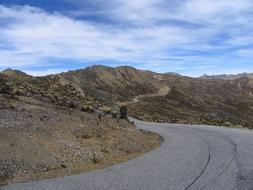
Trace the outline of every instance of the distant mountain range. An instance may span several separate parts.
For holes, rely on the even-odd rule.
[[[253,73],[241,73],[239,74],[230,74],[214,75],[206,75],[206,74],[200,77],[200,78],[213,79],[217,79],[232,80],[242,78],[253,78]]]
[[[173,73],[169,73],[161,74],[148,71],[139,70],[132,67],[125,66],[113,68],[99,65],[79,70],[67,72],[55,75],[51,75],[43,77],[32,77],[20,71],[10,70],[6,70],[0,73],[0,92],[13,94],[15,96],[30,96],[59,105],[68,106],[78,109],[82,107],[88,107],[97,108],[105,106],[117,110],[120,105],[125,104],[129,107],[129,114],[144,120],[165,122],[211,124],[219,125],[238,126],[253,128],[253,79],[251,74],[204,76],[198,78],[194,78],[183,76]],[[4,90],[4,85],[9,87]],[[1,88],[1,80],[4,81]]]

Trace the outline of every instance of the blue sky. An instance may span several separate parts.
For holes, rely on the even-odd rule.
[[[198,76],[204,74],[238,73],[243,72],[253,72],[253,0],[137,0],[27,0],[0,0],[0,70],[7,68],[19,69],[34,75],[43,75],[82,68],[95,64],[101,64],[111,66],[127,65],[159,72],[174,72],[191,76]]]

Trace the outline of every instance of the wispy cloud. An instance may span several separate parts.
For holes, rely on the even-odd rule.
[[[83,62],[83,67],[92,62],[104,62],[109,60],[115,65],[124,63],[146,69],[150,69],[161,72],[172,71],[193,75],[204,73],[226,72],[226,68],[233,65],[235,70],[238,64],[249,64],[247,68],[253,69],[250,65],[253,52],[253,26],[248,23],[253,19],[253,5],[251,0],[222,0],[218,1],[208,0],[176,0],[172,1],[162,0],[121,0],[117,1],[89,0],[76,1],[64,0],[66,2],[78,4],[79,8],[75,10],[56,12],[48,11],[42,7],[22,6],[8,6],[0,5],[0,68],[13,67],[28,70],[31,74],[34,67],[34,73],[46,74],[57,71],[62,71],[69,67],[63,65]],[[62,64],[56,64],[51,60],[57,60]],[[73,60],[71,63],[65,60]],[[189,68],[194,71],[188,72]]]

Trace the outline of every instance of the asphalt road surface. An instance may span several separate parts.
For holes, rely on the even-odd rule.
[[[105,169],[83,174],[44,181],[21,184],[14,184],[0,188],[2,190],[124,190],[203,190],[253,190],[253,131],[236,129],[230,129],[221,127],[199,126],[147,123],[135,120],[135,124],[140,128],[156,132],[164,137],[164,142],[161,147],[154,150],[144,155],[124,163],[118,164]]]

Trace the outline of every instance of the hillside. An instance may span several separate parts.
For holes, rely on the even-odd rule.
[[[252,85],[253,79],[243,78],[232,81],[220,80],[197,79],[185,77],[167,77],[166,83],[171,89],[170,93],[164,97],[148,97],[137,103],[129,105],[132,114],[144,119],[145,120],[168,122],[177,123],[207,124],[244,127],[252,128],[253,119],[252,115],[253,108]]]
[[[111,102],[126,101],[131,99],[138,95],[144,94],[153,93],[159,90],[160,85],[154,78],[154,73],[146,71],[141,71],[134,68],[125,66],[121,67],[112,68],[103,66],[93,66],[82,70],[72,71],[58,75],[63,83],[70,83],[79,89],[84,93],[86,93],[90,96],[104,102]]]
[[[126,105],[130,115],[148,121],[195,124],[201,124],[222,125],[230,127],[242,127],[253,128],[253,79],[249,76],[237,77],[226,80],[218,78],[194,78],[182,76],[172,73],[161,74],[137,69],[128,66],[114,68],[102,66],[93,66],[85,69],[41,77],[33,77],[20,71],[8,69],[0,73],[0,142],[0,185],[10,182],[16,182],[47,178],[71,174],[103,167],[120,161],[124,161],[158,146],[162,141],[159,136],[139,130],[126,121],[112,118],[110,114],[117,112],[122,105]],[[110,115],[100,118],[98,117],[103,111]]]
[[[130,114],[145,120],[156,121],[184,123],[190,123],[209,124],[222,125],[253,128],[253,113],[253,79],[249,77],[245,77],[227,80],[220,79],[198,78],[193,78],[177,75],[173,73],[160,74],[148,71],[144,71],[129,67],[121,67],[113,68],[102,66],[94,66],[83,70],[73,71],[61,74],[59,76],[61,80],[69,82],[80,89],[85,93],[99,101],[111,106],[118,105],[127,104]],[[165,94],[159,95],[159,91],[165,89]]]
[[[157,121],[162,121],[182,123],[199,123],[253,128],[252,122],[253,101],[253,80],[251,76],[227,80],[215,78],[194,78],[182,76],[172,73],[161,74],[148,71],[138,70],[132,67],[125,66],[113,68],[104,66],[97,65],[84,69],[43,77],[34,77],[28,76],[21,72],[18,75],[19,77],[8,79],[11,86],[21,80],[23,85],[18,88],[21,92],[25,89],[26,93],[35,94],[36,98],[41,97],[47,97],[48,101],[61,105],[80,108],[81,107],[96,109],[105,106],[110,107],[114,110],[118,110],[121,105],[127,105],[129,109],[130,114],[146,120]]]
[[[62,83],[59,76],[54,75],[43,77],[36,77],[30,76],[20,71],[12,70],[8,69],[0,73],[0,186],[8,183],[23,182],[41,179],[70,175],[105,167],[113,164],[131,159],[160,145],[162,140],[158,135],[137,129],[134,125],[125,120],[117,118],[113,118],[109,115],[99,117],[97,110],[102,103],[96,102],[93,98],[82,92],[70,83]]]
[[[60,78],[56,75],[52,75],[43,77],[36,77],[30,76],[20,71],[8,69],[0,73],[0,81],[2,90],[0,88],[0,92],[5,91],[7,93],[12,95],[34,97],[33,98],[47,102],[53,103],[58,105],[70,107],[74,108],[78,107],[89,106],[94,106],[95,104],[93,98],[87,95],[82,93],[75,87],[70,83],[66,83],[64,84],[60,82]]]

